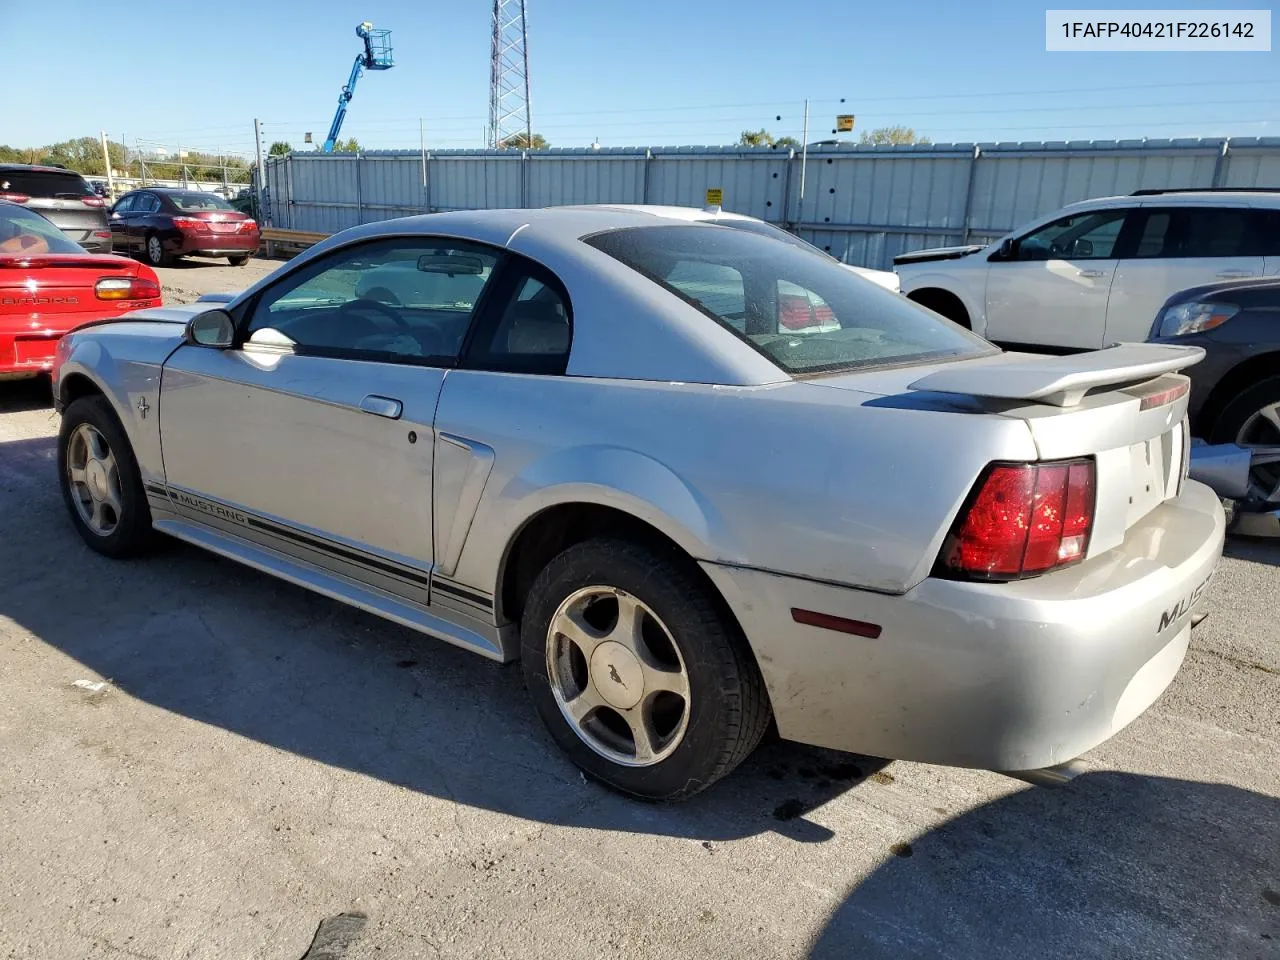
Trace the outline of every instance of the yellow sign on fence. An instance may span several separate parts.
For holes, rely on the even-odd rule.
[[[855,115],[838,115],[836,118],[836,132],[853,132],[855,121]]]
[[[723,198],[723,192],[722,188],[708,188],[706,191],[706,206],[722,206]]]

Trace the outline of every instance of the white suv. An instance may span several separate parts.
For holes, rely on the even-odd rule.
[[[1099,348],[1117,342],[1146,340],[1156,312],[1170,295],[1189,287],[1227,279],[1280,275],[1280,191],[1209,189],[1201,190],[1141,190],[1130,196],[1079,201],[984,246],[950,247],[895,256],[894,265],[904,294],[996,343],[1015,348],[1068,351]]]

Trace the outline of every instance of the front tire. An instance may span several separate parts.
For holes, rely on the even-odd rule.
[[[552,560],[531,586],[521,625],[523,671],[534,705],[555,741],[586,774],[621,792],[648,800],[680,800],[700,792],[738,766],[759,743],[772,717],[764,684],[746,641],[687,559],[622,540],[600,538],[573,545]]]
[[[250,258],[248,255],[242,255],[238,256],[229,256],[228,258],[230,265],[238,267],[247,264]]]
[[[1255,448],[1272,447],[1275,452],[1280,452],[1280,376],[1265,379],[1243,390],[1223,407],[1210,432],[1212,443],[1237,443]],[[1280,503],[1280,463],[1257,462],[1250,470],[1250,499],[1268,502],[1273,504]]]
[[[98,553],[115,558],[139,555],[152,546],[155,539],[151,516],[137,463],[125,433],[108,401],[100,394],[75,399],[63,414],[58,443],[58,471],[63,498],[74,526],[87,545]]]
[[[147,236],[144,245],[144,257],[147,263],[154,267],[168,266],[171,262],[173,257],[165,251],[163,242],[157,234],[152,233]]]

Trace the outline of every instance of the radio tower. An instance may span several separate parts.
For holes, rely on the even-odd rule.
[[[531,106],[526,19],[526,0],[494,0],[492,20],[491,70],[489,117],[489,132],[492,147],[499,148],[513,136],[524,135],[525,143],[532,145]]]

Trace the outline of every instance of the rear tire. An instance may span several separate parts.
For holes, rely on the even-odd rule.
[[[107,399],[99,394],[79,398],[71,403],[63,413],[58,442],[58,473],[63,499],[77,532],[90,548],[106,556],[117,558],[141,555],[154,545],[156,537],[138,466],[125,432]]]
[[[250,258],[248,255],[243,255],[239,256],[232,256],[228,257],[230,265],[238,267],[247,264]]]
[[[746,640],[686,558],[624,540],[597,538],[568,547],[546,566],[531,585],[521,624],[523,672],[535,708],[554,740],[587,775],[622,793],[648,800],[681,800],[698,793],[737,767],[756,747],[769,725],[771,712],[765,686]],[[575,632],[593,651],[588,660],[581,639],[572,639]],[[624,621],[623,610],[639,612]]]
[[[163,242],[157,234],[152,233],[147,235],[144,245],[143,256],[147,263],[154,267],[168,266],[173,258],[164,248]]]

